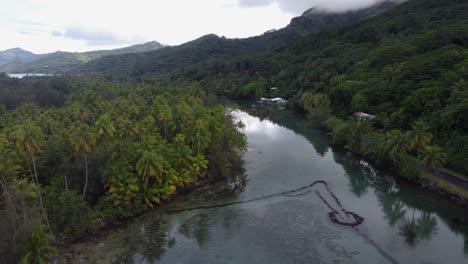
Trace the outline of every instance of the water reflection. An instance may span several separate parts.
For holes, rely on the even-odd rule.
[[[258,118],[262,121],[267,120],[280,125],[281,127],[285,127],[307,138],[308,141],[313,145],[314,149],[319,156],[323,157],[327,154],[329,150],[329,146],[325,140],[320,136],[320,132],[312,122],[297,122],[298,118],[298,114],[294,113],[290,111],[284,111],[270,108],[260,107],[243,107],[242,110],[243,111]],[[274,132],[273,131],[265,130],[263,131],[269,134]],[[279,129],[279,127],[269,125],[275,129]]]
[[[450,228],[453,233],[463,235],[463,251],[468,255],[468,212],[445,198],[416,188],[407,184],[397,185],[392,178],[381,173],[377,177],[377,171],[367,163],[341,149],[333,149],[333,156],[335,161],[342,166],[348,179],[349,190],[358,197],[362,197],[366,195],[370,186],[374,187],[374,192],[380,205],[382,212],[390,227],[395,228],[397,233],[401,236],[408,245],[414,246],[423,241],[430,241],[438,234],[439,228],[438,218],[442,219]],[[289,111],[281,111],[269,109],[257,108],[246,111],[251,114],[268,120],[297,132],[304,136],[314,147],[318,155],[324,157],[330,148],[325,136],[319,134],[312,121],[299,117]],[[407,216],[408,211],[414,212],[412,217]]]
[[[433,236],[437,234],[439,229],[438,226],[436,218],[429,213],[428,212],[424,212],[417,220],[418,231],[419,237],[423,240],[430,240]]]
[[[407,218],[403,221],[402,222],[400,226],[399,225],[400,233],[398,233],[404,237],[407,244],[411,246],[415,245],[417,241],[417,226],[415,220],[412,218]]]
[[[420,242],[424,240],[430,240],[433,236],[437,234],[438,230],[437,218],[426,212],[425,212],[419,217],[417,219],[414,215],[410,218],[408,217],[401,221],[399,228],[400,229],[400,233],[405,239],[408,245],[413,246]]]
[[[406,213],[405,207],[404,203],[400,201],[396,193],[389,191],[382,191],[380,192],[376,192],[377,197],[382,207],[385,219],[386,219],[391,227],[395,226],[401,219],[405,217]]]

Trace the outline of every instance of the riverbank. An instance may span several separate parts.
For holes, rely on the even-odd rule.
[[[191,184],[182,188],[172,195],[170,199],[164,200],[153,208],[147,208],[147,210],[138,214],[126,218],[116,219],[107,219],[97,224],[97,227],[90,232],[84,233],[73,239],[66,240],[66,239],[56,241],[55,245],[61,252],[70,250],[74,245],[84,243],[96,243],[104,239],[111,234],[111,233],[124,228],[131,222],[146,214],[156,211],[169,204],[175,199],[183,197],[190,194],[195,191],[218,184],[227,180],[222,178],[203,178],[195,183]],[[59,256],[55,259],[61,258]]]
[[[379,164],[374,160],[359,152],[353,151],[353,147],[356,147],[356,143],[352,144],[348,144],[350,139],[339,142],[334,142],[333,137],[332,128],[328,127],[326,121],[331,119],[338,120],[337,118],[328,114],[325,114],[326,118],[319,115],[323,114],[316,110],[312,110],[312,122],[316,122],[323,134],[331,138],[330,144],[337,146],[346,150],[378,167],[385,170],[390,170],[394,175],[400,179],[405,180],[429,191],[438,193],[449,198],[459,204],[468,207],[468,189],[461,186],[466,183],[468,185],[466,178],[458,174],[454,176],[454,172],[446,169],[440,169],[441,173],[448,174],[449,177],[458,179],[458,182],[464,183],[460,185],[455,181],[449,181],[435,174],[419,168],[411,172],[416,175],[410,179],[405,178],[398,169],[392,168],[389,163]],[[288,104],[288,108],[306,117],[308,113],[306,112],[298,105],[294,103]],[[407,156],[410,161],[408,163],[417,162],[415,157]],[[352,137],[350,130],[349,133],[344,137]],[[359,130],[361,128],[355,128],[351,127],[347,129]],[[358,149],[362,151],[362,147],[357,147]]]
[[[403,131],[398,129],[386,130],[382,120],[375,116],[368,117],[354,116],[344,121],[331,114],[330,102],[328,97],[322,98],[307,92],[297,101],[292,100],[288,107],[297,112],[301,112],[311,117],[312,121],[317,123],[324,134],[332,138],[331,143],[360,156],[376,166],[391,170],[400,177],[416,183],[420,186],[447,196],[468,208],[468,177],[463,177],[441,167],[446,162],[441,148],[431,144],[433,135],[429,131],[429,126],[422,121],[413,122],[411,131]],[[430,164],[421,165],[412,154],[421,152],[426,147],[430,147],[433,156],[429,156]],[[428,171],[427,165],[432,172]]]
[[[93,242],[74,244],[64,252],[60,263],[74,264],[87,263],[222,263],[389,263],[361,234],[373,241],[399,263],[426,262],[441,263],[448,258],[453,263],[466,263],[467,257],[463,251],[464,243],[468,237],[467,211],[448,200],[403,181],[395,182],[394,177],[346,151],[330,146],[326,137],[317,129],[312,127],[299,115],[289,110],[241,108],[237,116],[244,122],[249,148],[244,155],[246,178],[237,190],[227,189],[232,183],[196,188],[186,196],[176,196],[171,202],[130,221],[124,226]],[[333,198],[322,185],[317,185],[303,195],[291,197],[281,196],[248,203],[239,203],[276,193],[280,193],[324,179],[345,209],[363,216],[364,220],[357,233],[353,228],[339,226],[331,221],[328,214],[330,210],[318,196],[317,191],[330,204],[335,205]],[[201,208],[191,211],[176,212],[185,208]],[[234,204],[226,207],[214,207],[220,204]],[[441,242],[445,249],[440,252]]]
[[[364,156],[358,153],[353,152],[341,145],[337,146],[344,150],[348,151],[360,159],[364,159],[367,163],[368,162],[377,168],[393,172],[390,175],[394,175],[395,179],[401,180],[430,192],[439,194],[449,199],[466,208],[468,208],[468,191],[463,188],[443,179],[440,178],[435,175],[434,174],[424,170],[419,170],[419,174],[417,180],[408,180],[398,173],[398,171],[392,170],[387,167],[378,166],[373,160],[368,159]],[[330,136],[326,131],[322,129],[321,132],[325,135]]]
[[[458,203],[463,205],[468,208],[468,191],[465,187],[440,177],[435,173],[422,170],[421,169],[418,182],[422,187],[431,191],[434,191],[446,196],[449,196],[450,198]],[[460,180],[465,182],[464,183],[468,184],[468,181]]]
[[[464,185],[468,185],[468,181],[458,175],[455,176],[451,171],[441,168],[440,170],[436,170],[432,172],[419,168],[418,170],[412,173],[418,174],[414,178],[405,180],[417,184],[418,186],[430,191],[436,192],[447,197],[461,205],[468,208],[468,190]],[[375,166],[380,167],[383,169],[391,170],[397,177],[405,179],[405,176],[401,174],[398,170],[390,168],[387,166],[378,166],[376,161],[368,158],[361,153],[355,152],[350,148],[347,148],[345,144],[338,144],[332,143],[347,150],[371,163]],[[330,130],[321,124],[321,131],[326,135],[330,137],[333,135]],[[436,173],[448,175],[447,177],[455,178],[458,181],[448,181]],[[413,158],[409,160],[416,160]]]

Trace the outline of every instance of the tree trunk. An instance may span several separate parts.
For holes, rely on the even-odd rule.
[[[164,136],[165,140],[165,145],[167,142],[167,120],[165,120],[164,124],[165,122],[165,138]]]
[[[31,180],[34,182],[35,182],[34,176],[33,174],[29,160],[29,158],[27,156],[26,152],[24,152],[24,157],[27,163],[29,173],[30,173]]]
[[[7,216],[9,216],[11,224],[12,234],[11,238],[12,244],[12,248],[14,248],[16,243],[16,223],[17,211],[10,194],[8,189],[8,185],[5,177],[3,173],[1,173],[2,178],[0,182],[8,201],[6,208],[7,214]],[[10,216],[8,213],[8,208],[11,208],[11,211]]]
[[[418,148],[417,152],[418,166],[419,168],[421,166],[420,161],[420,148]]]
[[[86,192],[88,181],[88,169],[87,156],[86,152],[83,152],[83,157],[85,165],[85,183],[83,191],[83,195],[82,197],[84,201],[86,193]]]
[[[36,189],[38,196],[40,204],[40,205],[43,215],[45,221],[51,234],[53,234],[53,233],[51,229],[47,215],[47,214],[43,205],[42,196],[38,179],[37,169],[36,166],[34,152],[32,152],[31,156],[32,160],[34,173],[36,185]]]
[[[4,192],[6,196],[8,201],[10,202],[12,207],[14,208],[14,205],[8,189],[8,185],[5,177],[3,173],[0,173],[2,177],[1,181],[0,182],[2,189],[4,189]]]
[[[199,155],[200,151],[200,129],[201,128],[197,127],[197,140],[198,138],[197,147],[197,155]]]
[[[65,174],[64,179],[65,187],[65,191],[68,192],[68,186],[67,177]]]

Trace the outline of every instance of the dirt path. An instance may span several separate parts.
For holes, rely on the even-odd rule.
[[[458,186],[458,187],[463,188],[463,189],[468,191],[468,180],[464,180],[458,177],[452,175],[448,173],[441,171],[437,170],[433,172],[432,171],[432,175]]]

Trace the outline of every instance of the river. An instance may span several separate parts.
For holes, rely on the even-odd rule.
[[[350,154],[342,150],[333,149],[326,138],[303,117],[289,110],[270,109],[255,107],[245,107],[235,115],[245,124],[245,132],[248,138],[249,148],[245,156],[245,178],[240,176],[238,181],[202,188],[148,213],[125,226],[91,242],[76,244],[65,250],[61,263],[455,263],[468,263],[468,211],[439,195],[422,190],[413,185],[395,182],[392,177]],[[338,206],[323,186],[314,186],[312,192],[298,197],[279,196],[255,202],[237,204],[225,207],[171,213],[167,211],[181,208],[242,201],[288,190],[307,185],[318,180],[325,180],[346,210],[354,212],[365,218],[364,222],[355,229],[333,223],[329,218],[330,208],[319,198],[318,193],[333,207]]]

